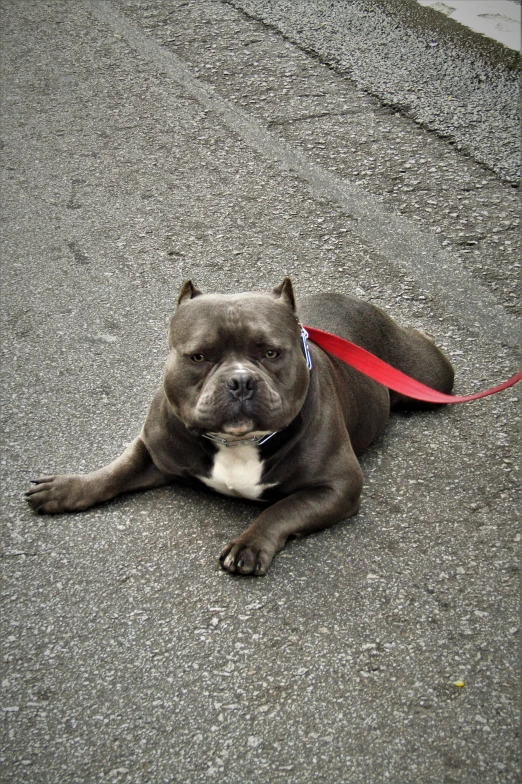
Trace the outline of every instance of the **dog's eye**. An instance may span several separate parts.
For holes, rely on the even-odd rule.
[[[193,362],[200,364],[204,362],[206,357],[202,354],[195,354],[190,357]]]
[[[279,354],[279,352],[275,350],[269,349],[265,354],[265,358],[270,359],[275,359]]]

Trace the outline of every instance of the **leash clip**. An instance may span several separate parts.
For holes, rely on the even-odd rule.
[[[307,364],[308,369],[311,370],[312,368],[312,361],[307,341],[309,337],[309,334],[305,328],[301,325],[301,336],[303,351]]]

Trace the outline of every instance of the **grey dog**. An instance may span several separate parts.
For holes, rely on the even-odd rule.
[[[385,427],[391,407],[406,400],[316,346],[310,345],[311,364],[300,332],[302,323],[337,334],[359,345],[410,376],[439,391],[450,393],[454,376],[450,362],[429,337],[418,330],[402,328],[376,306],[336,293],[312,295],[297,303],[289,277],[270,293],[202,294],[189,280],[183,285],[169,331],[170,352],[166,361],[163,382],[154,398],[141,433],[114,462],[87,475],[60,475],[40,477],[26,495],[30,504],[38,512],[51,514],[82,510],[126,492],[149,489],[178,481],[207,487],[224,494],[258,500],[267,504],[259,516],[240,536],[228,544],[219,557],[224,568],[233,573],[263,575],[288,538],[321,530],[358,512],[363,478],[357,458]]]

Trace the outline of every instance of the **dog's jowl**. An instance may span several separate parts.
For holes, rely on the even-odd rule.
[[[453,370],[448,360],[425,333],[400,327],[378,308],[342,294],[318,294],[295,302],[291,281],[287,278],[270,293],[202,294],[189,280],[183,285],[169,331],[170,350],[161,385],[154,398],[141,433],[114,462],[90,474],[41,476],[26,495],[34,511],[51,514],[85,509],[121,494],[182,481],[222,493],[265,502],[260,515],[239,537],[224,547],[220,563],[231,573],[263,575],[289,537],[317,531],[358,512],[363,477],[357,458],[385,426],[391,408],[402,398],[312,344],[308,363],[301,333],[301,323],[329,331],[358,344],[424,384],[448,394],[453,386]]]

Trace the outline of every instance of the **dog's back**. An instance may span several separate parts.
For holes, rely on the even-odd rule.
[[[340,336],[364,348],[398,369],[430,387],[446,393],[452,392],[454,373],[451,363],[443,353],[427,335],[417,329],[403,328],[382,310],[371,304],[350,296],[337,293],[325,293],[305,297],[298,302],[299,316],[303,324],[318,328]],[[391,393],[391,405],[406,399],[396,393]]]

